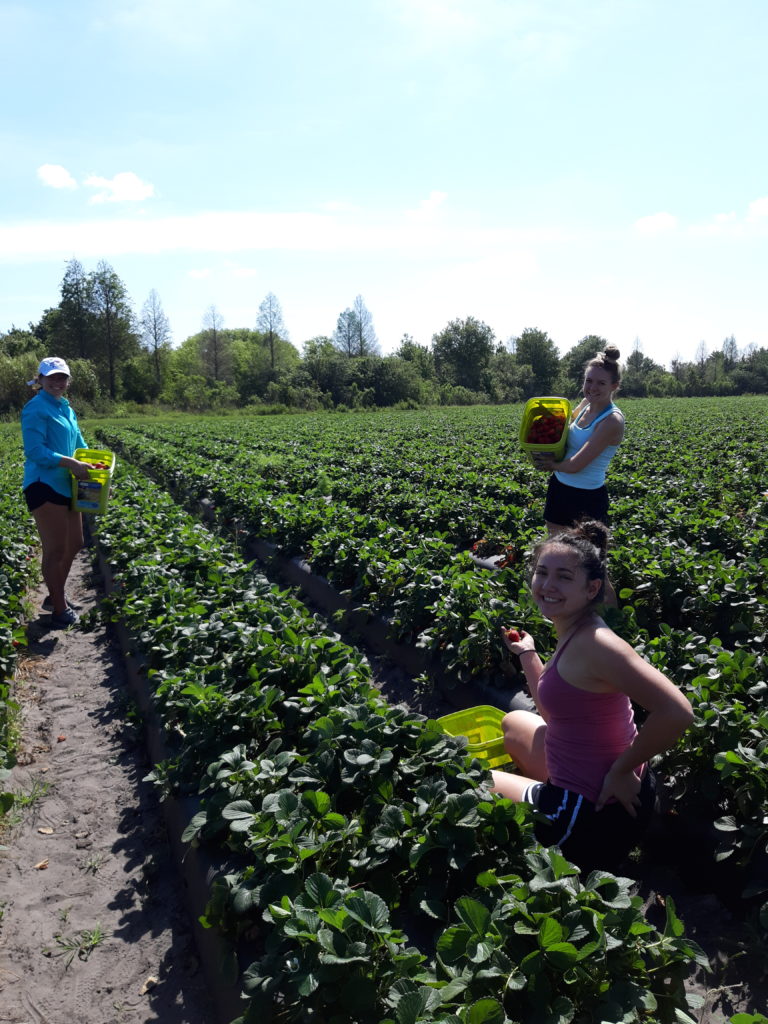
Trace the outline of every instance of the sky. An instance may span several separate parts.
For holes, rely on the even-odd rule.
[[[546,331],[563,354],[587,334],[600,335],[628,354],[636,347],[662,365],[719,348],[732,335],[740,348],[768,346],[768,75],[765,71],[768,13],[766,0],[254,0],[0,0],[0,95],[0,332],[34,323],[58,302],[67,260],[78,259],[88,273],[105,260],[122,279],[137,315],[154,289],[169,320],[175,345],[202,329],[206,311],[215,306],[226,328],[256,327],[259,306],[269,292],[278,298],[289,338],[300,349],[304,340],[333,333],[340,313],[362,295],[384,355],[395,351],[406,333],[424,346],[452,320],[476,317],[504,343],[531,327]]]

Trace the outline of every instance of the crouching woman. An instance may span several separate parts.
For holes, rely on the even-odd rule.
[[[689,701],[666,676],[645,661],[600,618],[595,607],[601,602],[605,585],[608,530],[601,522],[588,521],[544,539],[532,552],[531,594],[542,613],[552,621],[557,638],[555,652],[545,666],[540,659],[531,636],[523,630],[515,643],[502,632],[504,644],[518,656],[538,713],[518,710],[508,713],[503,720],[504,745],[520,774],[492,771],[494,791],[509,799],[531,803],[537,811],[536,837],[543,845],[558,845],[565,856],[586,871],[596,867],[614,871],[641,837],[655,805],[655,778],[649,763],[653,757],[672,747],[694,718]],[[634,721],[633,702],[647,713],[639,731]]]

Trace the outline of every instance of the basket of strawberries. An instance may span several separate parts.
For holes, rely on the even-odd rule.
[[[113,452],[101,449],[79,448],[74,451],[74,458],[89,465],[89,471],[87,480],[79,480],[72,474],[72,502],[71,506],[73,510],[88,513],[100,513],[106,510],[116,459]]]
[[[561,459],[565,453],[571,409],[569,400],[561,397],[546,396],[532,398],[526,403],[520,425],[519,442],[522,449],[527,452],[533,463],[535,454],[551,455],[556,459]]]

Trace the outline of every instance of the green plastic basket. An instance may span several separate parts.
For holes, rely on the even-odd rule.
[[[443,731],[452,736],[465,736],[467,740],[467,752],[485,762],[490,769],[511,761],[509,754],[504,750],[501,722],[505,714],[501,709],[488,705],[474,707],[444,716],[437,720]]]
[[[103,470],[91,469],[87,480],[80,481],[72,474],[72,501],[71,506],[73,510],[92,514],[105,512],[107,504],[116,460],[113,451],[84,448],[78,448],[74,453],[73,457],[79,461],[86,462],[98,462],[106,464],[107,468]]]
[[[558,461],[565,455],[571,411],[571,405],[568,399],[554,396],[544,396],[529,399],[525,405],[519,431],[519,442],[522,449],[527,452],[533,464],[535,454],[552,454]],[[561,413],[565,415],[565,427],[558,441],[553,443],[543,444],[538,444],[525,441],[529,430],[534,420],[546,413]]]

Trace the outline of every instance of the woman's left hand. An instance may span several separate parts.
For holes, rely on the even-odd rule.
[[[600,811],[611,797],[621,803],[629,815],[634,818],[637,816],[637,810],[640,806],[639,794],[641,786],[641,780],[633,770],[623,771],[612,767],[604,778],[603,785],[596,804],[596,810]]]
[[[545,453],[535,453],[533,456],[534,465],[537,470],[548,472],[552,472],[554,468],[556,460],[553,454]]]

